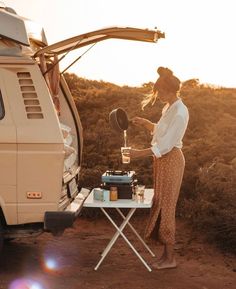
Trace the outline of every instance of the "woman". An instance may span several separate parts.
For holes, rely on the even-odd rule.
[[[185,163],[184,157],[181,150],[182,146],[182,139],[187,127],[189,117],[188,110],[178,95],[181,85],[179,79],[173,75],[172,71],[167,68],[159,67],[157,71],[159,76],[153,88],[153,94],[143,101],[143,107],[150,102],[154,103],[157,97],[162,102],[166,104],[162,111],[162,115],[159,121],[155,124],[146,119],[138,117],[133,118],[133,123],[143,127],[150,131],[153,136],[150,148],[140,150],[136,149],[130,149],[130,158],[141,158],[149,156],[154,156],[154,200],[145,234],[146,237],[155,237],[155,239],[159,239],[164,246],[164,250],[163,254],[159,260],[152,265],[157,269],[176,268],[176,261],[174,255],[175,233],[175,211],[183,175]]]

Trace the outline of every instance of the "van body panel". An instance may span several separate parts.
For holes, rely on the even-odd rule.
[[[17,184],[18,198],[19,208],[21,205],[21,203],[29,203],[33,205],[39,203],[44,204],[42,203],[54,202],[58,204],[59,201],[63,175],[64,153],[63,149],[63,145],[53,144],[46,144],[42,145],[32,144],[18,144],[17,165]],[[37,192],[41,193],[41,198],[37,199],[27,197],[28,192]]]
[[[16,162],[17,156],[17,144],[0,144],[0,208],[2,208],[5,218],[6,224],[17,224],[18,221],[17,216],[17,181],[16,172],[17,160]],[[0,134],[2,133],[1,126],[0,127]]]
[[[28,57],[24,56],[19,57],[7,56],[1,56],[0,54],[0,64],[4,64],[6,68],[11,68],[13,65],[14,67],[20,64],[34,65],[35,63],[36,62],[32,59]]]
[[[2,209],[7,225],[14,225],[18,224],[18,220],[17,207],[15,201],[14,203],[6,202],[6,204],[3,200],[3,198],[0,198],[0,205]],[[6,194],[14,194],[15,191],[15,187],[5,187],[5,190]]]
[[[0,144],[3,146],[10,144],[15,144],[16,146],[16,130],[12,123],[11,123],[8,118],[7,120],[4,116],[4,119],[0,120]],[[5,112],[5,116],[7,113],[8,112]],[[10,147],[9,148],[12,150]],[[5,149],[7,149],[6,147]]]
[[[18,221],[17,216],[17,189],[16,191],[17,183],[16,169],[17,163],[17,151],[16,130],[14,121],[12,117],[11,109],[9,105],[7,92],[3,78],[3,71],[0,65],[0,90],[2,101],[4,108],[4,115],[0,122],[0,206],[2,210],[7,224],[17,224]]]
[[[16,178],[16,159],[17,145],[15,144],[0,144],[0,188],[5,185],[9,186],[16,186],[17,181]],[[1,126],[0,128],[0,134],[2,133]],[[15,197],[12,201],[16,201]]]
[[[20,207],[19,205],[18,212],[18,222],[19,224],[36,223],[43,223],[44,219],[45,211],[58,211],[58,209],[55,203],[43,203],[34,204],[26,203],[22,203]]]
[[[4,116],[0,121],[0,144],[4,146],[5,144],[12,144],[16,145],[17,141],[16,140],[16,129],[14,121],[12,115],[12,110],[10,106],[8,95],[5,84],[4,77],[4,69],[2,69],[0,64],[0,91],[4,108]],[[4,148],[5,150],[7,149],[6,145]]]
[[[45,210],[58,210],[62,187],[64,156],[64,149],[63,145],[55,144],[18,144],[17,163],[17,197],[18,219],[18,224],[21,224],[27,221],[28,222],[42,222]]]
[[[3,69],[3,74],[5,85],[5,87],[8,93],[8,100],[11,107],[17,134],[17,143],[63,143],[62,134],[59,125],[59,121],[54,108],[48,88],[37,64],[33,65],[17,66]]]

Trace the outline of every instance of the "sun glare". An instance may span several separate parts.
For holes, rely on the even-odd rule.
[[[53,258],[49,258],[45,260],[45,267],[49,270],[54,270],[58,268],[56,260],[52,259]]]
[[[46,288],[42,286],[39,282],[31,279],[26,278],[23,278],[15,280],[10,284],[9,289],[46,289]]]

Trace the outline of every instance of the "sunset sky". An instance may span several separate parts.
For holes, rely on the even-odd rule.
[[[156,77],[156,70],[158,66],[166,66],[172,69],[177,76],[183,81],[192,78],[199,78],[200,82],[229,87],[236,87],[236,42],[234,38],[236,26],[235,7],[235,0],[98,0],[4,0],[5,4],[15,9],[18,14],[36,21],[44,27],[49,44],[83,33],[111,26],[127,26],[152,29],[156,27],[166,34],[166,39],[162,39],[155,44],[117,40],[109,40],[99,43],[86,54],[69,71],[86,78],[107,81],[121,85],[139,86],[146,82],[155,81]],[[61,65],[62,69],[77,57],[85,51],[79,50],[62,61]]]

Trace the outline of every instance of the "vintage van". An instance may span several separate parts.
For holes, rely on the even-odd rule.
[[[79,177],[83,146],[83,131],[79,116],[71,94],[63,75],[59,70],[59,61],[70,51],[101,41],[112,38],[150,42],[155,42],[165,35],[159,31],[133,28],[121,28],[115,27],[103,29],[83,34],[48,46],[43,28],[29,20],[17,15],[13,9],[0,5],[0,12],[0,244],[4,240],[26,235],[45,230],[55,234],[63,232],[65,228],[71,226],[76,218],[89,191],[79,187]]]

